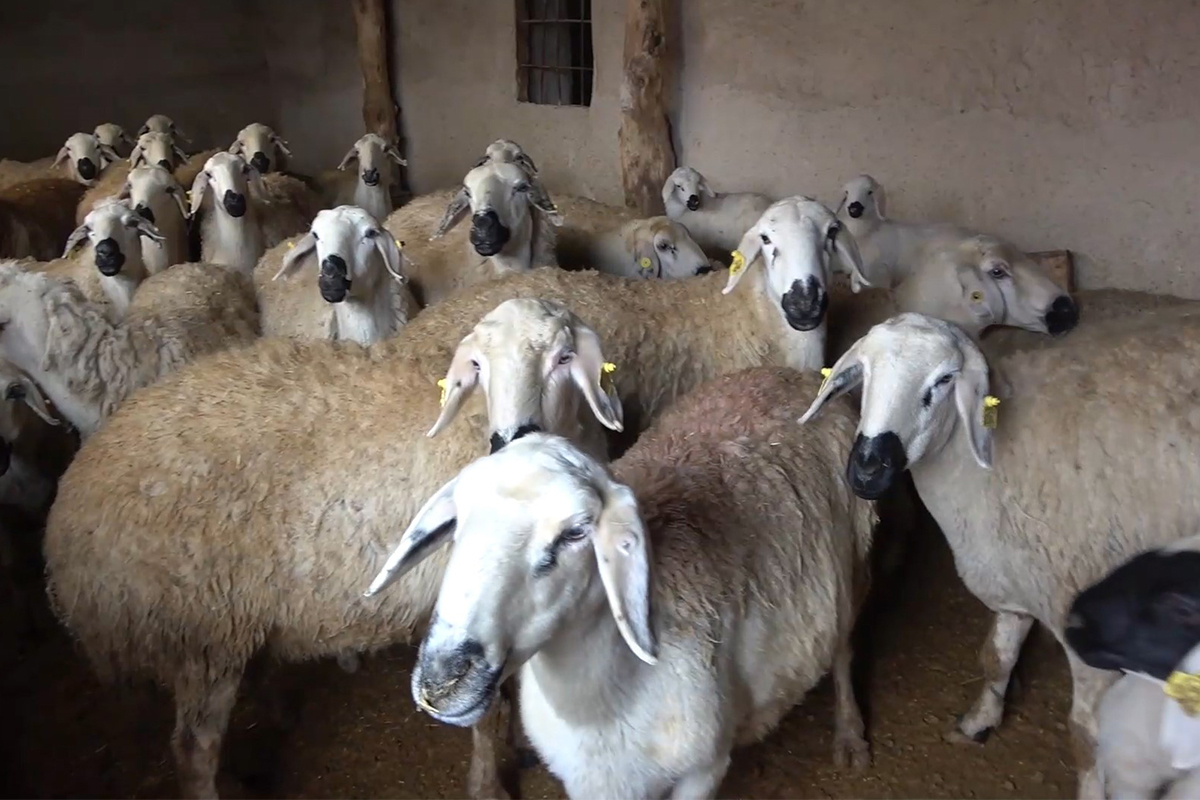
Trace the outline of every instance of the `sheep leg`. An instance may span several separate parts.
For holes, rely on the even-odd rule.
[[[192,662],[182,668],[175,681],[176,722],[171,741],[182,795],[185,798],[217,798],[216,779],[221,745],[236,698],[242,672],[241,668],[215,675],[203,664]]]
[[[728,769],[730,762],[730,758],[727,752],[723,758],[701,769],[694,770],[682,776],[672,789],[669,796],[673,800],[705,800],[716,797],[717,791]]]
[[[869,746],[864,736],[865,728],[860,708],[855,696],[851,673],[853,651],[848,632],[846,638],[840,643],[834,656],[832,677],[835,693],[835,718],[834,763],[839,768],[851,767],[856,773],[864,770],[870,766],[870,753]]]
[[[500,762],[504,760],[497,750],[509,751],[514,730],[512,716],[515,712],[511,690],[507,682],[502,684],[491,707],[484,716],[472,729],[473,748],[468,776],[468,795],[472,800],[493,799],[506,800],[511,796],[504,787],[500,775]]]
[[[959,720],[957,727],[947,738],[958,743],[983,743],[1003,718],[1005,697],[1012,672],[1016,665],[1024,642],[1034,622],[1033,616],[1011,612],[997,612],[988,637],[980,653],[980,659],[984,674],[985,686],[969,712]]]
[[[1069,724],[1078,777],[1077,797],[1100,800],[1105,798],[1103,780],[1095,757],[1098,731],[1097,708],[1104,694],[1116,678],[1114,673],[1095,669],[1087,666],[1068,649],[1068,660],[1072,675],[1073,693]]]

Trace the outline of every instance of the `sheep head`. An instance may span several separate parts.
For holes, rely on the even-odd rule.
[[[273,171],[283,170],[286,166],[287,159],[292,153],[286,141],[267,125],[259,123],[253,123],[241,129],[228,152],[242,157],[261,174],[265,175]]]
[[[648,533],[632,489],[615,481],[603,466],[560,437],[536,433],[495,454],[474,461],[430,498],[417,514],[366,595],[372,596],[451,538],[455,540],[429,630],[422,643],[412,681],[414,699],[422,709],[444,723],[473,725],[486,711],[500,683],[580,616],[591,617],[608,605],[616,627],[632,652],[645,663],[657,663],[658,645],[651,616],[652,552]]]
[[[185,220],[190,216],[185,201],[185,192],[171,172],[157,165],[146,165],[133,168],[128,175],[118,199],[124,201],[139,215],[152,224],[157,224],[156,215],[164,212],[173,203]]]
[[[187,155],[178,147],[170,134],[154,131],[150,131],[140,135],[130,154],[129,160],[132,167],[137,167],[149,164],[155,165],[170,171],[186,161]]]
[[[170,135],[174,141],[181,142],[187,144],[191,142],[183,133],[171,118],[161,114],[155,114],[148,118],[138,132],[139,137],[144,134],[150,132],[156,132]]]
[[[659,278],[664,279],[683,278],[710,272],[712,268],[708,258],[683,225],[663,216],[634,221],[624,226],[621,233],[626,252],[638,269],[638,276],[645,279]]]
[[[213,205],[229,216],[236,219],[244,217],[250,209],[248,196],[252,191],[261,197],[261,177],[258,171],[236,154],[218,152],[208,159],[204,168],[197,176],[191,190],[191,215],[196,216],[208,198],[212,198]]]
[[[338,167],[339,171],[348,169],[351,164],[358,164],[359,178],[366,186],[390,185],[393,167],[388,161],[389,159],[397,165],[406,166],[407,162],[395,147],[377,134],[369,133],[360,138],[344,157]]]
[[[863,174],[848,181],[843,188],[843,197],[838,209],[839,216],[844,212],[851,219],[879,220],[885,218],[886,197],[882,186],[869,175]]]
[[[164,238],[152,223],[137,213],[124,201],[115,200],[97,205],[87,216],[82,224],[69,236],[63,256],[68,257],[86,241],[92,246],[95,266],[103,276],[112,277],[124,272],[138,279],[145,278],[145,269],[142,262],[140,238],[145,237],[161,245]]]
[[[501,253],[515,234],[528,234],[532,229],[532,214],[541,212],[553,224],[561,224],[561,218],[544,188],[521,167],[512,163],[495,163],[490,161],[472,169],[464,178],[462,187],[451,201],[431,238],[438,238],[455,225],[469,209],[472,214],[470,241],[479,255],[489,257]]]
[[[102,144],[94,133],[74,133],[68,138],[57,154],[54,163],[56,167],[69,162],[69,169],[73,179],[86,186],[93,186],[107,163],[112,163],[120,159],[108,145]]]
[[[403,282],[401,253],[395,241],[371,214],[356,206],[341,206],[334,209],[321,210],[315,217],[307,234],[299,239],[285,257],[280,269],[273,279],[286,278],[310,264],[319,265],[318,286],[322,298],[331,303],[339,303],[351,296],[365,297],[371,295],[383,281],[391,279]]]
[[[662,196],[667,215],[674,219],[679,218],[686,211],[697,211],[703,207],[705,198],[711,199],[716,196],[709,186],[703,175],[693,168],[684,166],[675,169],[667,179],[662,190]]]
[[[128,155],[135,142],[121,126],[114,123],[104,123],[96,127],[93,133],[100,143],[110,148],[119,156]]]

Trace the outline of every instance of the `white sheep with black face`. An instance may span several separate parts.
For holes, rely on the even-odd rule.
[[[289,145],[279,134],[270,127],[261,123],[253,123],[240,130],[235,140],[229,148],[230,153],[240,156],[262,175],[286,170],[288,158],[292,155]]]
[[[100,143],[109,147],[121,158],[127,157],[134,146],[135,142],[120,125],[113,123],[104,123],[97,126],[93,132]]]
[[[391,191],[398,166],[406,166],[407,162],[395,147],[377,134],[369,133],[360,138],[346,154],[338,167],[339,172],[355,168],[355,178],[352,184],[340,181],[336,196],[336,205],[353,205],[362,208],[379,220],[385,220],[393,210]]]
[[[80,133],[71,134],[60,149],[54,161],[55,168],[65,163],[72,179],[86,186],[93,186],[106,166],[119,160],[117,155],[109,146],[102,143],[94,133]]]
[[[678,167],[668,178],[663,187],[662,196],[667,216],[683,224],[697,243],[712,257],[726,259],[745,233],[772,203],[772,199],[763,194],[746,192],[730,193],[717,193],[711,189],[703,175],[692,167]]]
[[[150,132],[169,134],[173,140],[186,144],[190,143],[188,137],[182,132],[171,118],[162,114],[155,114],[148,118],[137,133],[138,137]]]
[[[187,155],[176,143],[172,134],[150,131],[140,135],[130,154],[129,161],[131,168],[147,165],[156,165],[168,171],[172,171],[187,160]]]
[[[583,262],[589,267],[609,274],[638,279],[679,279],[708,273],[714,268],[711,262],[683,225],[664,216],[628,221],[610,231],[591,236]]]
[[[142,257],[149,274],[155,274],[170,266],[187,261],[189,245],[189,213],[186,203],[186,193],[170,171],[156,165],[143,165],[130,170],[118,199],[125,202],[139,215],[155,226],[164,239],[160,242],[149,238],[142,240]]]

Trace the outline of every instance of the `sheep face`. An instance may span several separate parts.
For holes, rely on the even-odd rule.
[[[497,453],[475,461],[441,489],[420,510],[367,594],[378,592],[387,583],[388,567],[401,574],[452,537],[456,541],[412,678],[415,703],[439,721],[460,726],[472,725],[485,714],[500,683],[559,635],[572,636],[572,645],[580,645],[571,627],[605,613],[606,598],[619,631],[634,653],[649,664],[656,661],[657,645],[650,621],[651,548],[633,491],[613,481],[602,466],[559,437],[536,433]]]
[[[991,467],[992,431],[983,424],[988,387],[988,366],[976,344],[956,326],[924,315],[910,313],[897,316],[874,327],[838,360],[800,423],[813,418],[828,400],[862,384],[861,413],[857,434],[846,469],[847,480],[854,493],[865,499],[877,499],[892,487],[904,471],[928,453],[940,451],[953,432],[956,421],[965,426],[976,461],[984,468]]]
[[[55,167],[64,163],[70,163],[73,176],[79,182],[88,186],[94,185],[106,163],[111,163],[118,160],[116,153],[109,147],[101,143],[94,133],[77,133],[68,138],[58,153],[54,162]]]
[[[662,194],[667,215],[673,218],[679,217],[685,210],[696,211],[702,208],[705,199],[712,199],[716,195],[709,187],[704,177],[695,169],[688,167],[679,167],[671,173],[664,185]]]
[[[677,279],[707,273],[712,269],[709,259],[691,237],[684,226],[666,217],[656,217],[645,220],[640,220],[625,229],[625,246],[638,269],[638,277],[647,278]]]
[[[189,216],[185,201],[185,192],[175,179],[172,173],[157,165],[138,166],[130,171],[119,198],[124,201],[140,216],[152,224],[157,224],[156,213],[160,213],[172,203],[176,205],[181,216],[185,219]]]
[[[1079,594],[1072,605],[1065,629],[1066,642],[1090,666],[1100,669],[1143,672],[1164,681],[1200,643],[1200,539],[1193,538],[1174,548],[1154,550],[1137,555]]]
[[[186,160],[186,154],[175,144],[171,134],[151,131],[140,135],[130,155],[130,163],[133,168],[149,164],[158,166],[169,171]]]
[[[354,205],[320,211],[312,223],[309,233],[300,239],[284,258],[281,268],[274,278],[289,277],[311,261],[319,265],[318,287],[323,299],[331,303],[341,303],[353,294],[365,297],[372,293],[381,282],[390,278],[403,281],[401,269],[402,256],[394,240],[371,214]]]
[[[352,164],[358,164],[359,178],[365,186],[374,187],[381,185],[390,185],[393,166],[388,163],[389,159],[398,165],[404,166],[408,164],[401,156],[398,150],[377,134],[367,134],[360,138],[342,160],[337,169],[342,170],[348,169]]]
[[[567,431],[577,424],[580,394],[600,423],[615,431],[622,431],[623,409],[612,382],[604,378],[605,364],[598,335],[571,312],[553,302],[531,299],[513,299],[501,304],[481,320],[459,344],[445,379],[445,396],[441,414],[428,435],[434,436],[447,426],[476,387],[482,387],[486,401],[492,453],[530,432],[544,430]]]
[[[165,115],[159,114],[155,114],[148,118],[138,132],[139,137],[148,132],[154,132],[167,134],[171,136],[173,140],[187,143],[189,140],[178,127],[173,120]]]
[[[113,123],[104,123],[95,128],[94,135],[101,144],[110,148],[119,156],[123,157],[129,153],[135,143],[121,126]]]
[[[848,265],[853,277],[865,285],[870,285],[862,275],[861,259],[852,235],[845,230],[830,210],[814,200],[804,197],[792,197],[774,203],[744,235],[730,267],[730,278],[723,292],[729,293],[749,270],[760,260],[765,271],[765,284],[772,299],[777,303],[787,324],[796,331],[811,331],[824,324],[829,301],[827,288],[831,277],[831,256],[836,251],[841,257],[838,265]]]
[[[513,163],[497,163],[489,161],[472,169],[464,178],[463,187],[450,203],[432,238],[436,238],[452,227],[469,208],[472,214],[472,225],[469,237],[471,244],[479,255],[489,257],[499,254],[513,237],[514,232],[521,233],[530,229],[534,208],[554,218],[557,213],[547,194],[523,168]]]
[[[28,375],[9,362],[0,360],[0,476],[6,472],[11,462],[12,446],[28,423],[27,411],[31,411],[51,425],[59,425],[58,421],[50,412],[39,387]]]
[[[146,237],[161,244],[164,238],[152,223],[136,213],[125,202],[113,201],[97,206],[86,217],[83,224],[72,233],[68,240],[64,253],[65,258],[86,241],[90,243],[93,249],[95,266],[104,276],[113,277],[120,273],[130,257],[141,264],[141,250],[140,237]]]
[[[1079,312],[1077,305],[1042,268],[1025,254],[1000,240],[987,236],[978,236],[963,246],[970,251],[969,259],[989,303],[994,305],[998,302],[1004,312],[995,322],[1057,336],[1068,332],[1078,324]]]
[[[886,199],[883,187],[879,184],[869,175],[863,174],[847,182],[843,188],[843,197],[838,210],[839,215],[843,209],[851,219],[882,219],[885,214]]]
[[[287,143],[269,126],[259,123],[252,123],[241,130],[228,152],[242,157],[261,174],[266,174],[283,169],[286,158],[292,154]]]
[[[213,199],[213,204],[235,219],[244,217],[249,209],[248,195],[252,187],[259,187],[261,179],[259,173],[239,156],[228,153],[216,153],[206,163],[204,169],[196,178],[191,191],[191,212],[194,217],[210,195]]]

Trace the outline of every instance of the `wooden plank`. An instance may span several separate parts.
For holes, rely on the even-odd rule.
[[[624,72],[620,95],[621,122],[618,134],[621,176],[626,204],[648,216],[664,214],[661,196],[662,185],[676,165],[664,93],[667,74],[673,63],[669,58],[665,7],[668,0],[628,0],[624,48]]]
[[[1073,255],[1070,250],[1054,250],[1031,253],[1027,254],[1049,272],[1053,280],[1061,286],[1066,292],[1074,292],[1075,285]]]
[[[400,109],[393,97],[388,66],[388,27],[384,0],[354,0],[352,5],[355,22],[360,68],[363,80],[363,123],[366,131],[376,133],[387,141],[395,144],[402,156],[406,155],[405,143],[400,134]],[[395,188],[403,192],[407,190],[406,170],[400,167],[401,179]]]

